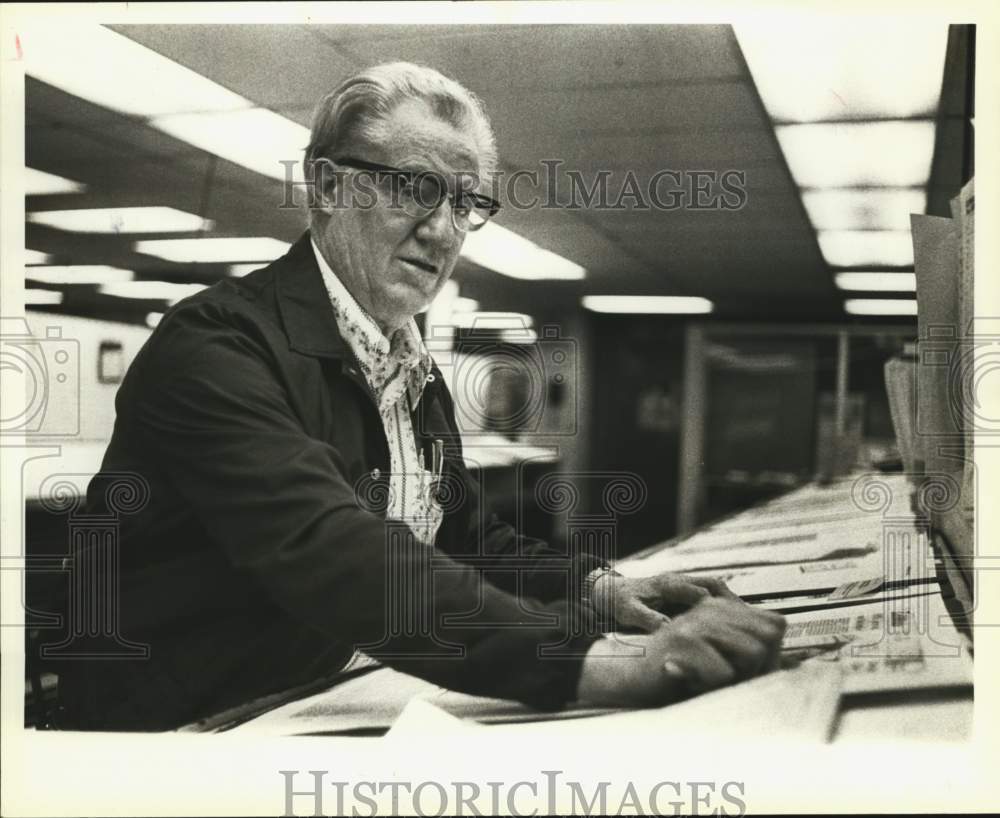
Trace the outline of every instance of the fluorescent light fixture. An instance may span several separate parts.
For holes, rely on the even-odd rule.
[[[172,304],[186,297],[205,289],[207,285],[146,280],[107,284],[99,286],[99,292],[106,295],[122,298],[152,300],[165,300]]]
[[[86,188],[83,184],[67,178],[32,168],[25,167],[21,178],[25,179],[25,195],[43,195],[81,192]]]
[[[776,126],[775,131],[795,181],[801,188],[858,187],[923,187],[928,183],[934,144],[935,124],[928,121],[890,121],[865,123],[837,123]]]
[[[505,328],[500,330],[497,340],[500,342],[510,344],[534,344],[537,340],[537,332],[533,329],[521,327],[519,328]]]
[[[258,108],[217,113],[182,114],[158,117],[150,121],[151,125],[185,142],[263,175],[282,181],[289,177],[285,166],[281,161],[292,162],[290,180],[300,186],[304,184],[301,159],[310,138],[309,129],[269,110]]]
[[[467,329],[472,328],[479,330],[528,330],[533,326],[534,322],[532,317],[526,314],[511,312],[476,311],[456,313],[452,315],[452,322],[454,326]]]
[[[63,303],[63,292],[56,290],[48,290],[31,288],[25,290],[25,298],[24,302],[26,306],[57,305]]]
[[[287,172],[279,160],[295,160],[293,180],[302,183],[301,158],[310,136],[308,128],[262,107],[168,58],[116,32],[98,25],[65,27],[46,25],[20,34],[28,74],[86,100],[129,115],[149,118],[150,125],[194,146],[269,177],[284,181]]]
[[[926,212],[927,195],[925,189],[915,188],[895,189],[844,190],[840,189],[802,190],[802,199],[813,226],[818,230],[910,230],[910,214]]]
[[[710,300],[700,297],[656,296],[602,295],[589,295],[582,298],[583,308],[596,312],[609,313],[656,314],[702,314],[712,312],[714,305]]]
[[[99,25],[76,23],[64,26],[52,20],[36,26],[26,26],[18,31],[23,53],[26,73],[64,91],[106,108],[130,115],[148,117],[178,112],[231,110],[250,107],[246,99],[199,74],[121,34]]]
[[[52,255],[35,250],[25,249],[24,252],[25,264],[30,266],[33,265],[41,265],[48,264],[52,259]]]
[[[145,320],[146,325],[151,328],[155,328],[160,322],[163,317],[163,312],[151,312],[146,315]]]
[[[870,19],[860,26],[857,21],[811,20],[802,22],[770,21],[734,25],[734,30],[756,86],[771,117],[778,122],[802,122],[877,118],[933,117],[937,112],[942,82],[948,28],[946,24],[916,22],[887,17],[880,20]]]
[[[901,267],[913,266],[913,249],[910,231],[872,231],[822,230],[817,232],[820,248],[827,263],[835,267],[874,266]]]
[[[855,315],[917,315],[917,301],[907,299],[849,299],[844,302],[844,307],[847,313]]]
[[[915,291],[916,287],[915,273],[895,272],[843,272],[835,274],[835,282],[838,289],[853,291]]]
[[[218,263],[252,261],[271,261],[286,253],[290,244],[268,237],[217,237],[212,238],[147,240],[135,242],[134,248],[136,252],[155,256],[178,263]]]
[[[92,233],[148,233],[211,230],[215,223],[193,214],[168,207],[123,207],[69,210],[39,211],[27,213],[27,221],[66,231]]]
[[[231,277],[240,277],[248,274],[265,266],[267,262],[251,262],[247,263],[233,264],[228,266],[227,275]]]
[[[586,272],[584,268],[550,251],[544,249],[527,239],[493,222],[487,222],[480,230],[468,233],[462,248],[461,255],[476,264],[506,276],[526,280],[578,280],[585,278]]]
[[[100,285],[102,284],[128,282],[134,279],[134,271],[114,267],[99,265],[75,265],[73,266],[37,266],[26,268],[24,276],[28,279],[49,284],[65,285],[70,284]]]

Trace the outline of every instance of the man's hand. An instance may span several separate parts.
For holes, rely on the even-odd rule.
[[[770,671],[777,667],[780,647],[786,624],[782,615],[726,598],[707,597],[651,634],[598,641],[590,650],[584,660],[577,692],[579,700],[602,705],[627,706],[646,706],[661,705]],[[636,646],[643,646],[642,656],[636,656]]]
[[[687,609],[706,597],[714,597],[738,600],[737,596],[730,591],[723,582],[712,578],[688,576],[683,574],[667,573],[645,578],[629,578],[608,573],[600,577],[595,584],[592,593],[592,603],[595,610],[604,617],[612,616],[618,627],[636,627],[650,634],[671,619],[664,611],[675,614]]]

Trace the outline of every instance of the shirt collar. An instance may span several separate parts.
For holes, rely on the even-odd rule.
[[[424,385],[431,370],[432,360],[424,344],[415,321],[412,317],[389,338],[384,335],[374,318],[358,304],[328,263],[314,240],[310,236],[310,242],[328,294],[338,328],[357,359],[371,387],[382,403],[394,403],[403,387],[408,388],[411,405],[415,408],[422,395]]]

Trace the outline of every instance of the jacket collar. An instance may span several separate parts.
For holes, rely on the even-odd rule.
[[[311,243],[310,234],[307,230],[291,247],[286,254],[272,263],[269,268],[274,275],[277,302],[290,347],[295,351],[312,356],[350,360],[354,357],[349,345],[339,332],[330,304],[330,300]],[[431,372],[435,375],[436,385],[443,382],[440,370],[432,359]]]
[[[351,354],[349,346],[339,333],[310,241],[310,235],[307,230],[292,246],[286,254],[269,265],[274,277],[278,304],[285,331],[291,348],[298,352],[319,357],[349,358]]]

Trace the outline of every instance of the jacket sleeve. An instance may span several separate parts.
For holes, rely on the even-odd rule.
[[[254,319],[219,304],[182,304],[164,319],[146,350],[141,364],[119,393],[119,414],[135,432],[142,455],[163,471],[233,566],[255,578],[279,607],[309,627],[366,650],[397,669],[466,692],[517,699],[541,708],[555,708],[574,697],[582,656],[593,640],[580,625],[582,615],[566,604],[532,605],[482,581],[478,573],[435,549],[396,546],[391,525],[360,507],[338,450],[306,433],[279,376],[273,346]],[[404,593],[401,588],[430,588],[430,593]]]
[[[558,550],[541,540],[518,533],[514,527],[489,510],[479,510],[482,499],[477,483],[464,464],[460,434],[455,433],[451,439],[455,449],[456,468],[464,485],[465,501],[470,505],[469,525],[459,549],[453,555],[456,559],[485,570],[490,583],[510,593],[533,598],[545,602],[564,599],[576,606],[580,602],[584,578],[592,571],[607,564],[601,557],[570,542],[565,551]],[[441,387],[442,401],[449,426],[457,430],[453,400],[446,387]],[[596,628],[593,612],[588,609],[583,613]]]

